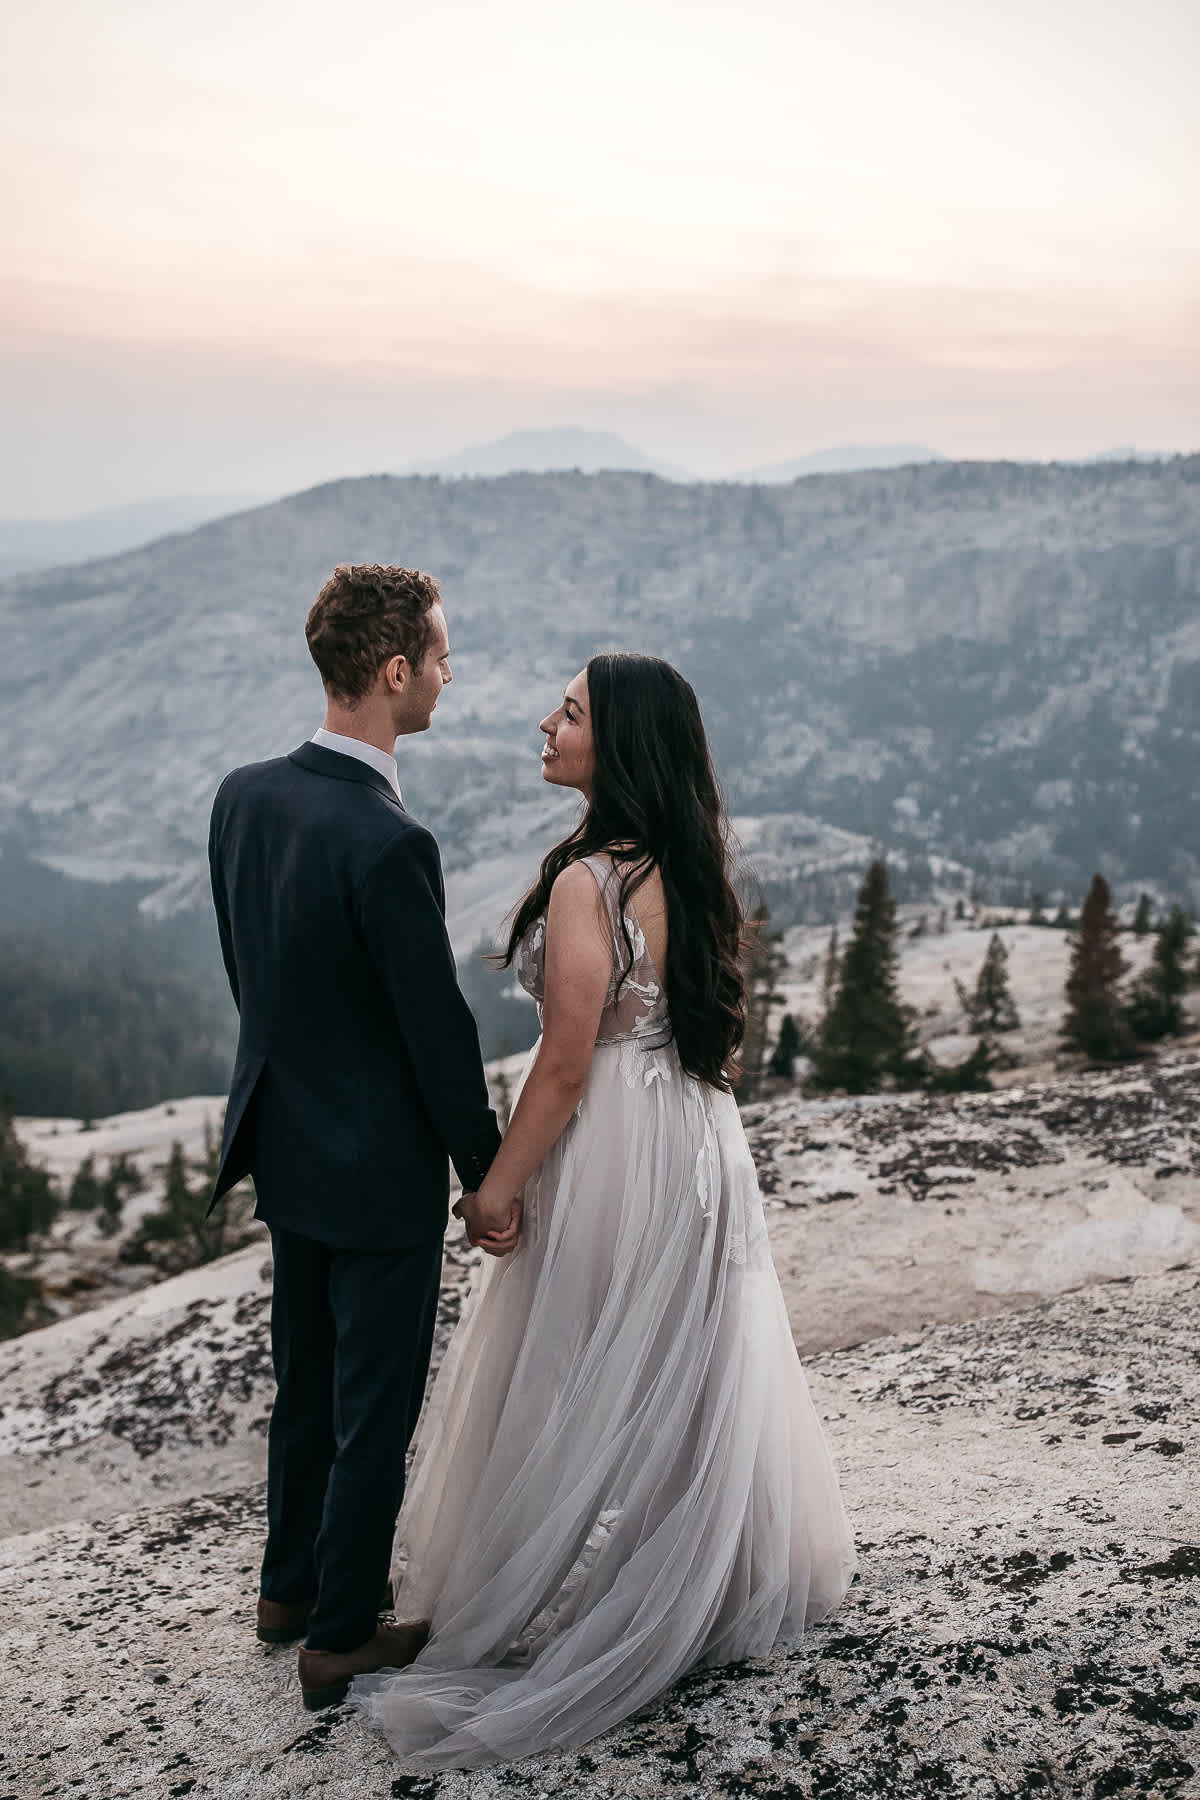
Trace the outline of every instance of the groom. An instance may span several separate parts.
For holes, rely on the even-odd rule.
[[[377,1621],[404,1484],[405,1455],[420,1409],[431,1354],[452,1159],[466,1195],[463,1208],[472,1240],[499,1254],[516,1242],[517,1214],[486,1218],[472,1199],[499,1145],[474,1023],[461,992],[443,918],[444,896],[437,842],[404,808],[393,751],[396,738],[425,730],[451,673],[446,622],[434,579],[399,567],[338,566],[307,616],[306,637],[328,698],[324,726],[290,755],[237,769],[224,780],[214,802],[209,842],[212,885],[224,962],[241,1019],[214,1201],[248,1173],[273,1245],[272,1353],[278,1387],[268,1435],[268,1533],[258,1601],[258,1636],[269,1643],[307,1637],[298,1662],[305,1704],[312,1710],[341,1700],[353,1675],[409,1663],[426,1640],[424,1623],[381,1627]]]

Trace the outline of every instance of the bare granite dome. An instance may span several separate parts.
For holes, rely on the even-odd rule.
[[[582,1750],[483,1773],[409,1776],[345,1708],[311,1719],[301,1708],[291,1651],[265,1651],[252,1637],[252,1611],[262,1530],[269,1267],[258,1247],[0,1346],[0,1459],[3,1683],[0,1800],[135,1796],[460,1800],[508,1795],[824,1797],[1193,1796],[1200,1792],[1200,1505],[1196,1327],[1200,1280],[1200,1060],[1180,1056],[1155,1066],[951,1100],[769,1105],[747,1113],[794,1327],[834,1446],[859,1545],[861,1569],[844,1609],[789,1654],[691,1675],[651,1708]],[[450,1248],[438,1354],[462,1299],[470,1260]]]

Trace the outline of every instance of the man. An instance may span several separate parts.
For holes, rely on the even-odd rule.
[[[404,809],[393,752],[396,738],[427,729],[450,672],[447,628],[435,580],[402,567],[338,567],[309,612],[305,636],[327,693],[325,725],[291,755],[233,771],[214,801],[210,839],[212,885],[223,955],[241,1023],[214,1202],[246,1173],[254,1177],[258,1216],[270,1227],[274,1256],[272,1343],[277,1389],[268,1438],[268,1534],[258,1601],[258,1637],[270,1643],[307,1637],[299,1653],[300,1683],[310,1710],[341,1700],[353,1675],[409,1663],[426,1639],[423,1622],[380,1628],[377,1617],[404,1485],[405,1454],[420,1410],[431,1350],[448,1201],[448,1156],[462,1181],[469,1235],[497,1255],[514,1247],[520,1209],[489,1217],[472,1200],[499,1144],[473,1019],[459,988],[444,921],[444,893],[436,840]]]

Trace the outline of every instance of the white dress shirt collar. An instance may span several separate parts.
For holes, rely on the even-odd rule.
[[[398,800],[403,804],[396,762],[393,756],[364,741],[340,734],[333,733],[322,727],[313,734],[311,742],[335,752],[354,757],[383,775],[392,788]]]

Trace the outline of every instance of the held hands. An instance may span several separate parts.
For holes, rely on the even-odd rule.
[[[453,1214],[464,1222],[469,1243],[484,1250],[488,1255],[501,1256],[509,1254],[517,1247],[522,1217],[522,1202],[515,1196],[499,1206],[489,1202],[481,1190],[474,1193],[464,1193],[453,1209]]]

